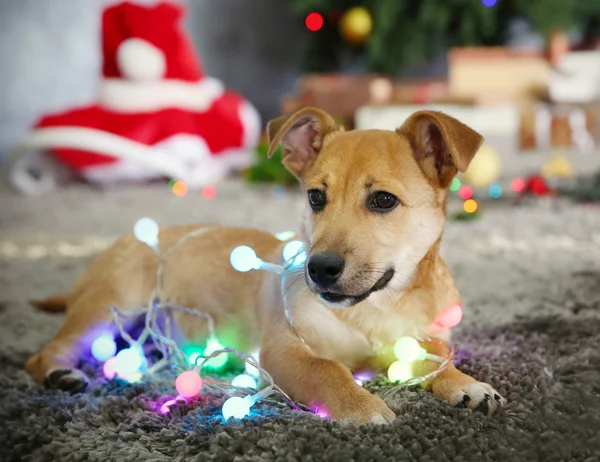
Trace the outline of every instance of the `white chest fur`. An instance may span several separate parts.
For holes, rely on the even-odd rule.
[[[376,356],[384,347],[391,347],[398,338],[408,335],[413,336],[422,335],[427,321],[420,316],[413,313],[409,316],[389,310],[389,300],[385,303],[379,299],[379,294],[372,294],[376,296],[351,308],[330,308],[313,299],[304,303],[293,311],[292,316],[294,328],[316,354],[322,357],[339,361],[351,368]]]

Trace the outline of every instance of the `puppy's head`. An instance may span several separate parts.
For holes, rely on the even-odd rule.
[[[440,239],[444,224],[448,186],[458,171],[465,171],[484,139],[480,135],[454,118],[438,112],[424,111],[414,113],[397,131],[365,130],[345,132],[326,112],[313,108],[305,108],[291,115],[272,120],[267,127],[271,155],[280,143],[283,148],[283,164],[300,180],[306,199],[307,212],[304,221],[303,231],[309,250],[305,271],[307,286],[331,307],[350,307],[367,298],[373,293],[385,288],[397,293],[408,286],[419,264]]]

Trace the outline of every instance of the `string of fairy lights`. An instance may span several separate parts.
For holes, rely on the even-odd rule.
[[[118,351],[114,333],[110,331],[103,332],[91,343],[91,354],[99,361],[103,362],[103,373],[109,381],[116,377],[131,383],[139,381],[146,375],[150,376],[164,369],[176,370],[178,374],[174,384],[178,395],[161,406],[161,412],[167,414],[174,403],[195,399],[203,392],[226,397],[221,409],[222,417],[240,419],[250,415],[251,409],[257,402],[267,399],[272,395],[277,395],[293,408],[302,410],[274,381],[270,374],[260,366],[260,352],[247,354],[222,344],[218,339],[214,318],[209,314],[195,309],[164,302],[163,279],[164,264],[174,250],[189,240],[203,235],[215,229],[214,227],[202,227],[188,233],[162,253],[159,248],[159,225],[151,218],[142,218],[135,223],[134,232],[135,237],[152,249],[157,259],[155,290],[147,305],[136,309],[123,311],[111,306],[112,321],[119,335],[129,346]],[[282,241],[286,241],[282,254],[283,264],[268,262],[259,258],[251,247],[243,245],[233,248],[230,254],[230,263],[235,270],[242,272],[257,270],[269,271],[280,276],[281,280],[284,307],[288,325],[306,347],[311,348],[293,324],[293,316],[286,297],[287,292],[288,276],[302,268],[307,257],[304,242],[292,239],[295,233],[286,232],[275,235]],[[395,360],[386,371],[389,380],[403,386],[412,386],[430,380],[446,368],[455,357],[452,350],[447,357],[430,354],[418,343],[428,338],[401,337],[394,345]],[[174,317],[175,312],[204,319],[208,334],[206,345],[180,345],[173,339]],[[441,314],[430,328],[431,332],[438,333],[458,324],[462,318],[462,308],[456,305]],[[230,354],[244,361],[245,371],[228,382],[220,379],[218,374],[228,363]],[[413,364],[417,361],[432,361],[440,365],[426,376],[413,377]],[[135,340],[125,328],[131,319],[144,318],[144,328]],[[151,365],[144,352],[144,346],[149,340],[162,357]],[[359,373],[354,375],[356,383],[361,386],[374,375],[367,373]],[[313,412],[327,418],[326,410],[314,408]],[[259,390],[259,380],[264,387]]]

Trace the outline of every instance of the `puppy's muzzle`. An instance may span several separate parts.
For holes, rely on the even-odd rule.
[[[311,256],[307,263],[307,270],[309,278],[318,286],[322,289],[325,290],[336,284],[342,275],[345,265],[345,261],[343,257],[331,252],[326,252]]]

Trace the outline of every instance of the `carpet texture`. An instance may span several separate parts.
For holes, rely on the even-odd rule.
[[[508,326],[491,329],[482,328],[462,335],[459,367],[475,377],[493,384],[511,403],[493,419],[468,410],[454,409],[425,392],[402,390],[389,394],[387,401],[399,417],[393,424],[386,426],[333,424],[309,414],[273,406],[260,406],[251,418],[238,424],[225,424],[219,413],[221,399],[209,396],[191,404],[181,404],[165,417],[156,410],[174,390],[147,383],[131,385],[115,381],[86,394],[76,396],[29,386],[18,376],[24,357],[0,357],[2,397],[0,416],[4,424],[0,433],[0,447],[4,448],[3,460],[128,461],[192,460],[197,461],[287,460],[378,461],[419,460],[592,461],[600,458],[600,321],[593,318],[567,319],[554,316],[517,321]],[[389,388],[376,380],[369,388],[381,394]]]
[[[389,385],[378,379],[366,385],[370,390],[383,395],[398,417],[392,425],[380,426],[333,423],[280,405],[256,405],[256,414],[240,423],[225,424],[219,413],[222,399],[207,396],[194,403],[177,405],[167,417],[156,411],[174,392],[172,379],[134,384],[100,381],[91,392],[73,396],[32,384],[22,369],[25,359],[53,337],[63,317],[36,312],[27,305],[27,300],[65,291],[97,251],[115,235],[129,230],[132,223],[142,215],[154,216],[164,223],[211,221],[225,210],[239,210],[238,215],[224,214],[224,222],[256,226],[273,232],[285,230],[296,220],[296,196],[271,196],[235,184],[221,187],[219,198],[211,202],[170,196],[161,189],[101,192],[74,187],[24,205],[25,198],[10,198],[0,190],[0,238],[0,461],[324,461],[600,461],[600,211],[594,208],[564,204],[560,211],[540,206],[517,209],[504,205],[487,205],[480,221],[448,223],[442,250],[463,295],[465,318],[455,335],[460,352],[458,366],[478,379],[489,382],[509,400],[505,410],[491,418],[476,412],[452,408],[425,392],[410,390],[389,391]]]

